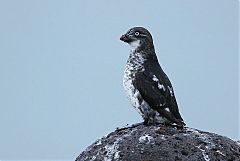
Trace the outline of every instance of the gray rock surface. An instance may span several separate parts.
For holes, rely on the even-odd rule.
[[[240,143],[232,140],[226,137],[221,136],[213,133],[205,132],[195,129],[187,127],[183,129],[178,129],[174,127],[161,125],[151,126],[139,125],[135,127],[129,127],[117,130],[101,138],[91,145],[76,158],[76,161],[240,161]]]

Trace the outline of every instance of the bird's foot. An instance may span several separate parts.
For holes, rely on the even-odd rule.
[[[171,127],[176,128],[179,130],[179,129],[183,129],[185,124],[179,124],[167,122],[165,122],[161,124],[167,127]]]
[[[119,131],[127,129],[131,129],[136,127],[140,125],[144,125],[144,122],[140,122],[142,123],[136,123],[129,126],[129,124],[128,124],[124,127],[119,128],[118,126],[116,129],[116,131]]]

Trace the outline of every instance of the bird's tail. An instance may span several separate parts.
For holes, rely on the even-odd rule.
[[[186,125],[182,119],[177,119],[171,112],[167,111],[164,109],[158,109],[158,111],[160,114],[162,116],[166,118],[172,123],[174,124],[175,122],[176,126],[183,128],[181,127],[184,127]]]

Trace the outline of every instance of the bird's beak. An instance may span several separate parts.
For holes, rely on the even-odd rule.
[[[121,41],[128,42],[130,41],[130,38],[126,35],[125,34],[121,36],[120,39]]]

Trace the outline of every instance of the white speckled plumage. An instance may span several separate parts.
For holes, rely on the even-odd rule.
[[[175,97],[173,91],[171,83],[158,62],[154,48],[152,37],[150,33],[147,29],[140,27],[134,27],[127,31],[127,33],[121,36],[120,40],[129,44],[132,48],[127,63],[124,73],[123,81],[123,85],[129,99],[134,108],[138,111],[143,118],[144,119],[144,123],[149,124],[161,123],[172,124],[176,124],[180,127],[183,127],[185,124],[182,119],[180,115]]]
[[[158,83],[158,88],[163,90],[164,92],[166,90],[163,84],[160,84],[158,79],[154,74],[152,79],[154,79],[152,80]]]
[[[134,87],[133,82],[136,72],[140,72],[145,70],[143,64],[145,60],[145,58],[143,58],[142,54],[138,53],[136,49],[137,49],[139,45],[139,41],[133,43],[131,52],[130,50],[130,55],[128,59],[124,73],[123,81],[123,85],[125,90],[127,94],[127,96],[130,100],[130,101],[133,106],[143,118],[148,120],[150,124],[151,123],[162,123],[166,121],[166,119],[160,116],[159,113],[151,108],[150,107],[147,102],[144,101],[141,96],[138,90]]]

